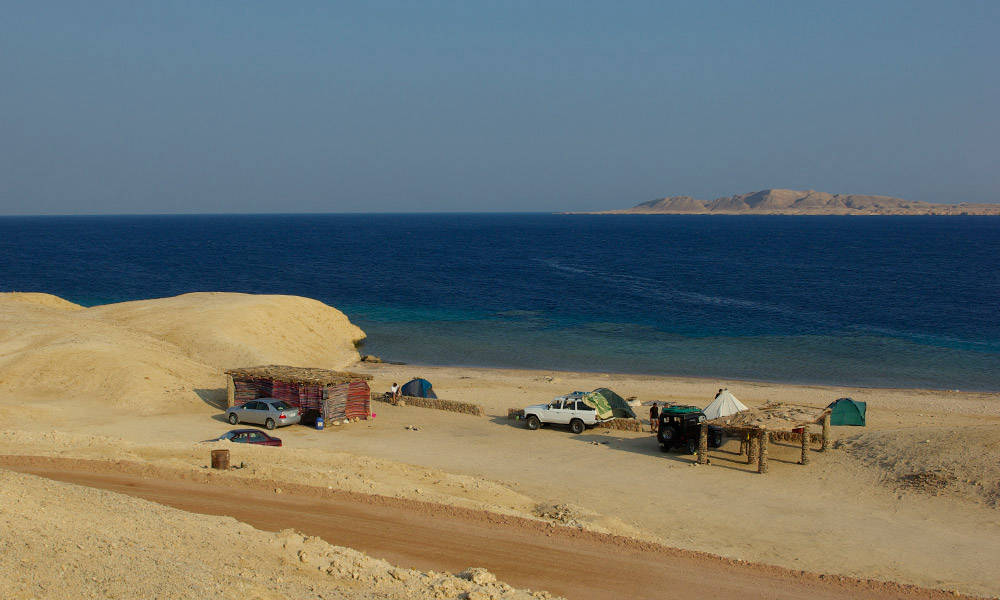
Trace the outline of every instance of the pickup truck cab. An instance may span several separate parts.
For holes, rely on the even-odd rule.
[[[596,409],[583,401],[584,394],[576,393],[555,398],[547,404],[539,404],[530,406],[524,409],[524,414],[527,430],[538,430],[543,424],[568,425],[573,433],[580,434],[588,427],[604,421],[597,418]]]

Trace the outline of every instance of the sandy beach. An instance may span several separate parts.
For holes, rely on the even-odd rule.
[[[456,507],[644,542],[819,575],[845,576],[990,597],[1000,595],[1000,517],[1000,394],[893,389],[862,389],[630,375],[359,363],[355,344],[365,335],[333,308],[304,298],[231,294],[200,294],[84,309],[48,295],[1,295],[0,307],[0,455],[124,462],[193,476],[205,472],[210,448],[227,447],[240,468],[217,476],[236,481],[267,481]],[[834,449],[813,454],[810,466],[798,465],[798,445],[774,443],[770,474],[759,476],[739,457],[735,439],[711,453],[711,465],[697,466],[690,455],[660,452],[651,434],[593,428],[578,436],[554,427],[529,432],[506,412],[571,391],[606,387],[644,402],[669,401],[706,406],[718,388],[727,387],[749,407],[775,400],[821,407],[845,395],[868,402],[868,427],[834,427]],[[439,397],[477,403],[486,411],[483,417],[373,402],[374,419],[317,430],[295,426],[278,430],[283,449],[197,443],[232,429],[223,419],[226,368],[269,362],[349,370],[370,374],[376,394],[416,376],[431,380]],[[98,520],[112,503],[140,502],[101,491],[99,503],[87,499],[95,493],[22,475],[2,474],[23,501],[3,504],[1,517],[12,524],[26,502],[43,502],[57,487],[80,520]],[[0,575],[26,598],[40,593],[13,573],[20,557],[47,566],[8,533]],[[270,536],[229,519],[170,512],[191,528]],[[313,570],[291,562],[292,597],[319,597],[335,580],[312,581]],[[164,561],[176,564],[216,550],[186,535]],[[521,594],[537,580],[522,583],[512,570],[505,589],[453,589],[454,593]],[[80,588],[102,597],[126,597],[80,580]],[[410,594],[409,588],[370,588],[387,598]],[[490,568],[488,557],[469,556],[469,565]],[[278,592],[258,579],[260,598]],[[111,528],[85,535],[111,535]],[[55,536],[80,533],[55,529]]]

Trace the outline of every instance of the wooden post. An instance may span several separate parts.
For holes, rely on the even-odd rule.
[[[235,404],[235,386],[233,378],[231,375],[227,375],[227,407],[233,407]]]
[[[758,473],[765,474],[768,472],[768,450],[769,434],[766,430],[762,430],[759,434],[759,446],[758,469]]]
[[[748,439],[747,464],[753,464],[758,461],[759,451],[759,432],[754,430],[745,433]]]
[[[800,464],[805,465],[809,464],[809,439],[810,435],[808,426],[802,426],[801,443],[801,455]]]
[[[831,416],[828,411],[823,417],[822,426],[822,440],[821,451],[826,451],[830,449],[830,434]]]
[[[707,464],[708,460],[708,425],[705,421],[700,424],[698,452],[697,460],[698,464]]]

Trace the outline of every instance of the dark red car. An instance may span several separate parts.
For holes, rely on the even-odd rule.
[[[217,438],[210,440],[206,440],[206,442],[213,442],[227,440],[233,443],[242,443],[272,446],[282,446],[282,442],[280,438],[274,437],[256,429],[237,429],[228,432]]]

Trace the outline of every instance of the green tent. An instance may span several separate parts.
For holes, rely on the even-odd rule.
[[[615,418],[637,418],[635,413],[623,398],[608,388],[598,388],[592,393],[600,395],[604,398],[610,407]]]
[[[831,410],[831,425],[865,426],[866,420],[866,403],[848,398],[839,398],[828,406]]]

